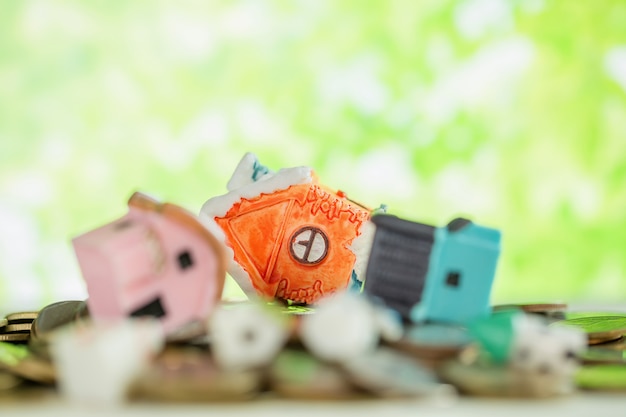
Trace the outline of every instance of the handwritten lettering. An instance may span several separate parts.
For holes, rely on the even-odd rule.
[[[323,296],[322,281],[318,280],[314,282],[313,286],[305,288],[299,288],[291,290],[289,288],[289,282],[285,279],[280,279],[275,295],[276,298],[285,300],[289,300],[296,303],[311,304]]]
[[[365,210],[360,210],[351,205],[348,201],[333,195],[316,185],[312,185],[309,189],[306,201],[312,203],[311,208],[311,213],[315,215],[320,211],[330,220],[340,217],[343,212],[349,214],[349,221],[352,223],[358,222],[360,223],[368,219],[369,215]]]

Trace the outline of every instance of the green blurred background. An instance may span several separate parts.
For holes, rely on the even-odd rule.
[[[503,251],[492,299],[494,303],[546,300],[625,301],[626,191],[626,1],[517,0],[414,1],[157,1],[1,0],[0,13],[0,310],[36,309],[49,302],[86,296],[69,239],[123,215],[129,195],[137,189],[197,212],[206,199],[225,192],[225,184],[244,151],[253,151],[271,168],[310,164],[327,185],[344,190],[354,199],[372,207],[385,202],[391,212],[410,219],[440,225],[460,214],[504,231]],[[231,282],[228,294],[238,292]]]

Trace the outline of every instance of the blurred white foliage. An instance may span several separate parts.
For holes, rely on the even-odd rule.
[[[416,196],[420,190],[419,178],[412,168],[411,155],[397,143],[391,143],[383,147],[373,149],[355,161],[355,166],[346,169],[346,174],[351,176],[357,181],[352,185],[363,195],[376,195],[384,199],[395,200]],[[382,202],[372,202],[368,204],[375,205]]]
[[[38,250],[40,246],[40,235],[33,216],[22,209],[0,200],[0,252],[2,256],[0,264],[0,278],[3,290],[0,294],[0,306],[8,312],[12,308],[18,308],[20,302],[27,300],[31,302],[37,299],[41,299],[42,292],[36,272],[36,266],[38,259]],[[24,310],[24,305],[18,311]]]
[[[344,104],[351,105],[365,114],[375,115],[388,106],[389,96],[388,88],[378,74],[380,63],[374,54],[360,56],[344,66],[330,66],[320,72],[317,81],[316,90],[320,95],[322,102],[338,107]]]
[[[534,47],[531,41],[521,36],[514,36],[487,45],[471,57],[437,80],[433,85],[423,105],[423,109],[428,119],[443,125],[450,121],[463,106],[469,108],[486,104],[491,104],[497,106],[501,97],[510,95],[516,87],[515,81],[527,70],[534,57]]]
[[[626,45],[612,47],[608,50],[605,56],[605,60],[604,64],[607,74],[623,88],[626,92]]]
[[[514,27],[513,6],[513,2],[506,0],[466,0],[458,5],[455,10],[454,17],[456,26],[465,38],[472,39],[477,39],[488,34],[490,31],[505,31],[510,30]]]

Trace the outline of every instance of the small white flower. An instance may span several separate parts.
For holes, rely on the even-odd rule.
[[[222,368],[234,370],[238,370],[262,367],[269,364],[283,347],[289,335],[289,330],[279,317],[273,314],[266,307],[256,304],[246,304],[231,306],[221,306],[214,312],[209,320],[209,332],[211,339],[211,347],[216,363]]]
[[[578,357],[585,348],[587,343],[585,334],[580,330],[563,326],[549,326],[537,318],[526,315],[521,315],[513,321],[514,336],[512,348],[510,354],[510,365],[516,372],[533,376],[532,380],[541,383],[542,379],[546,381],[545,385],[555,393],[564,393],[571,390],[573,383],[572,378],[578,368]]]
[[[399,338],[403,332],[400,322],[392,315],[381,307],[374,306],[362,295],[349,292],[341,292],[325,298],[320,301],[314,313],[304,317],[299,330],[301,339],[305,346],[315,355],[321,359],[333,362],[345,362],[355,357],[373,351],[378,345],[382,334],[386,340],[393,340]]]
[[[164,332],[159,321],[143,318],[112,323],[97,322],[78,327],[74,326],[59,331],[52,339],[51,352],[58,374],[61,391],[70,401],[81,403],[89,403],[101,405],[115,405],[124,401],[130,384],[162,347],[164,342]]]

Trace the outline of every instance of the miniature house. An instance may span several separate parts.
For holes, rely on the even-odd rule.
[[[416,322],[433,321],[463,323],[488,314],[490,310],[490,294],[500,250],[500,231],[480,226],[464,219],[455,219],[445,227],[437,228],[387,215],[377,215],[372,218],[376,230],[367,269],[364,291],[371,296],[381,299],[390,307],[395,309],[405,318]]]
[[[359,268],[359,246],[364,246],[364,240],[356,238],[362,234],[362,226],[369,218],[369,210],[347,199],[342,192],[333,191],[319,184],[311,168],[303,167],[284,169],[275,173],[260,165],[253,154],[247,153],[239,164],[228,184],[229,193],[209,200],[201,208],[201,217],[214,222],[223,230],[231,261],[227,270],[248,294],[256,294],[268,298],[274,298],[300,304],[311,304],[325,295],[347,287],[354,273],[363,275]]]
[[[223,246],[196,216],[173,204],[162,204],[140,193],[136,193],[129,199],[129,212],[118,220],[75,238],[72,243],[89,293],[88,305],[91,316],[97,320],[107,320],[148,315],[159,318],[168,333],[189,322],[205,319],[221,296],[225,275],[225,260]]]

